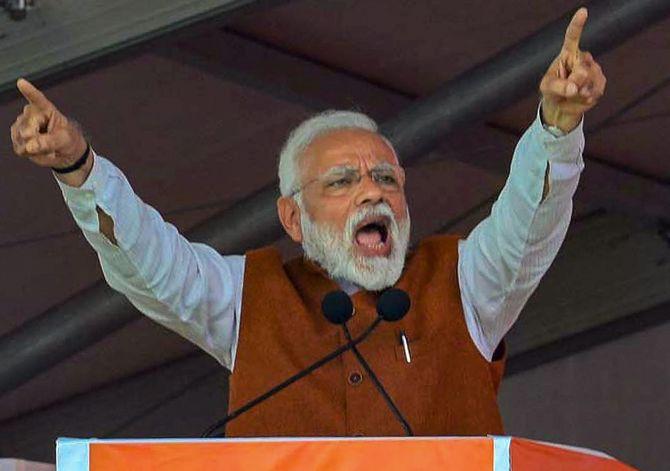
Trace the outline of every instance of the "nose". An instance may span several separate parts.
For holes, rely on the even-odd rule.
[[[384,199],[384,191],[378,184],[374,182],[370,174],[368,173],[361,177],[361,179],[356,190],[356,198],[355,202],[357,206],[365,205],[367,204],[374,205],[383,201]]]

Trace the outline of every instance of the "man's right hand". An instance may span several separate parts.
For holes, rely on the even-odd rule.
[[[39,166],[55,168],[66,168],[75,163],[83,154],[86,150],[88,145],[79,127],[73,122],[69,120],[46,98],[44,94],[25,79],[18,79],[17,84],[18,89],[28,102],[22,113],[11,127],[11,137],[15,153],[20,157],[26,158]],[[55,174],[59,179],[69,185],[78,187],[83,184],[91,170],[93,163],[93,158],[89,155],[86,164],[76,171],[65,174]]]

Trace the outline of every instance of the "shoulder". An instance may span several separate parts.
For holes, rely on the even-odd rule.
[[[406,266],[404,273],[404,278],[414,280],[410,283],[424,284],[429,285],[441,284],[455,277],[458,258],[458,243],[461,237],[457,235],[443,235],[441,234],[428,237],[420,241],[411,251],[408,255]]]
[[[278,260],[281,265],[281,255],[276,247],[272,246],[265,246],[260,248],[250,250],[245,253],[245,257],[247,264],[272,263],[276,262]]]
[[[458,245],[460,240],[464,240],[462,236],[455,234],[440,234],[427,237],[419,242],[413,251],[413,255],[417,255],[431,258],[436,257],[440,259],[448,258],[449,259],[458,259]]]
[[[245,282],[253,280],[263,280],[267,279],[275,274],[281,274],[283,271],[283,264],[281,255],[278,249],[273,246],[267,246],[256,249],[250,250],[245,253]]]

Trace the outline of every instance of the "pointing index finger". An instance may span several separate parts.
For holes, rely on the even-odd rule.
[[[579,43],[588,15],[588,10],[584,7],[582,7],[574,14],[566,30],[565,37],[562,49],[570,53],[576,53],[579,49]]]
[[[17,87],[21,93],[29,103],[44,111],[48,111],[54,108],[54,105],[48,100],[44,94],[33,85],[25,79],[22,78],[17,81]]]

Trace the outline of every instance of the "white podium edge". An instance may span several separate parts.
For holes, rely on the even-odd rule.
[[[493,436],[491,435],[488,437],[493,439],[494,451],[494,456],[493,463],[494,461],[493,471],[510,471],[511,469],[510,451],[511,437],[503,436]]]
[[[112,439],[100,440],[93,438],[84,439],[59,437],[56,442],[56,471],[89,471],[89,445],[93,442],[122,443],[163,443],[167,442],[178,443],[190,443],[206,441],[248,442],[259,441],[347,441],[348,437],[282,437],[260,438],[214,439],[197,439],[193,438],[181,439],[168,438],[154,439]],[[411,437],[410,440],[435,439],[463,440],[487,438],[493,440],[494,450],[494,461],[493,471],[511,471],[510,448],[513,437],[509,436],[501,436],[489,435],[485,437]],[[526,439],[525,440],[552,447],[574,451],[612,460],[617,460],[610,455],[596,450],[541,441]],[[367,439],[378,440],[396,440],[400,437],[370,437]],[[360,440],[358,437],[350,440]]]
[[[89,447],[90,439],[58,438],[56,442],[56,471],[89,471]]]
[[[99,440],[93,439],[58,438],[56,442],[56,467],[57,471],[89,471],[89,444]],[[494,448],[493,471],[511,471],[510,452],[511,437],[501,436],[489,436],[485,438],[492,439]],[[115,440],[103,440],[108,442],[197,442],[202,440],[194,439],[146,439],[142,440],[124,439],[117,439]],[[309,441],[318,439],[313,438],[305,440],[302,438],[297,438],[297,440]],[[383,437],[387,439],[392,439],[398,437]],[[332,440],[338,440],[338,438],[329,438]],[[256,440],[257,441],[267,441],[265,440]],[[239,441],[248,441],[243,439]],[[269,441],[277,440],[270,439]]]

